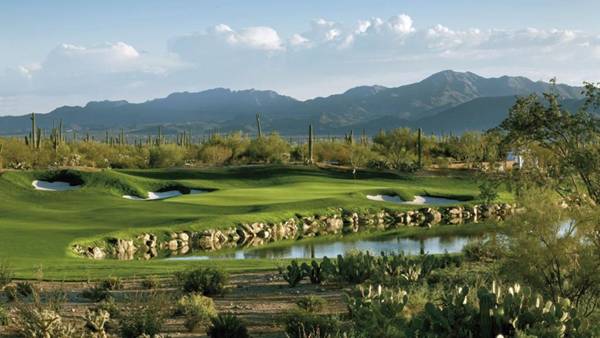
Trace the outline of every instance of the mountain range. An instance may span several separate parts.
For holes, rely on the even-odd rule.
[[[129,133],[140,134],[155,133],[159,124],[166,134],[189,130],[197,135],[210,130],[256,132],[256,113],[260,113],[263,131],[275,130],[284,135],[304,135],[310,122],[318,134],[340,135],[352,130],[356,132],[364,130],[371,135],[381,129],[400,127],[422,128],[429,133],[459,133],[469,130],[484,130],[498,125],[507,115],[517,96],[546,92],[551,89],[551,84],[522,77],[503,76],[496,78],[486,78],[470,72],[458,72],[447,70],[432,75],[419,82],[398,87],[366,86],[355,87],[343,93],[301,101],[269,90],[234,90],[219,88],[198,92],[181,92],[140,103],[130,103],[126,101],[108,101],[90,102],[84,106],[63,106],[45,114],[38,114],[38,126],[49,129],[61,119],[66,129],[82,132],[98,132],[123,128]],[[0,116],[0,134],[18,135],[28,133],[31,123],[28,116]],[[583,101],[582,88],[559,84],[554,89],[568,107],[577,108]]]

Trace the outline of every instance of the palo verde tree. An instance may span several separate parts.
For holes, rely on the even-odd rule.
[[[600,121],[592,112],[600,107],[600,88],[594,84],[586,83],[584,91],[585,102],[579,110],[575,112],[568,111],[560,103],[558,94],[554,92],[544,93],[543,99],[536,95],[520,97],[509,111],[509,115],[497,129],[503,133],[505,143],[510,144],[513,149],[518,149],[521,155],[525,156],[529,164],[528,169],[531,177],[535,177],[539,185],[551,186],[564,197],[573,196],[582,197],[587,193],[590,201],[596,204],[600,203],[600,171],[597,166],[600,162]]]

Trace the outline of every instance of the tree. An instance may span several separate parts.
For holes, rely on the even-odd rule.
[[[373,158],[373,154],[369,147],[363,144],[359,143],[354,143],[349,145],[350,149],[350,161],[353,171],[354,178],[356,175],[356,170],[365,165],[369,160]]]
[[[600,122],[597,117],[592,114],[591,110],[600,108],[600,88],[592,84],[586,84],[584,94],[586,98],[585,103],[577,112],[573,113],[566,110],[560,104],[558,94],[552,92],[543,94],[544,102],[536,95],[520,97],[510,110],[509,115],[498,128],[504,135],[503,141],[527,155],[538,154],[544,154],[549,158],[529,157],[530,163],[536,164],[531,173],[537,175],[543,185],[551,184],[557,192],[564,196],[575,194],[580,197],[585,197],[579,187],[582,185],[593,203],[600,204],[600,171],[598,167],[600,160]],[[535,152],[536,148],[540,148],[543,152]]]
[[[507,225],[512,230],[508,242],[507,258],[503,263],[503,271],[508,279],[526,283],[553,301],[558,302],[560,298],[568,298],[577,306],[583,315],[588,316],[596,310],[600,302],[600,236],[595,228],[600,220],[600,212],[593,208],[574,208],[570,209],[560,208],[553,192],[533,189],[529,191],[521,197],[519,202],[527,211],[509,219]]]

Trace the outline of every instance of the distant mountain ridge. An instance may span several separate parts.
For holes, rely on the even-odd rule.
[[[398,87],[362,86],[349,89],[343,93],[302,101],[267,90],[247,90],[233,91],[222,87],[194,93],[186,92],[173,93],[164,98],[155,99],[140,103],[130,103],[126,101],[102,101],[90,102],[84,106],[63,106],[48,113],[38,115],[38,125],[42,128],[49,128],[61,118],[67,129],[91,132],[122,128],[131,133],[144,133],[155,125],[168,125],[167,132],[188,129],[201,133],[211,129],[226,131],[240,130],[251,133],[255,133],[255,114],[260,111],[265,130],[276,130],[285,135],[303,134],[309,123],[314,124],[318,133],[338,134],[353,129],[364,129],[371,134],[378,130],[404,126],[424,128],[427,132],[461,132],[467,130],[481,130],[495,126],[505,117],[516,96],[545,92],[551,89],[551,84],[541,81],[535,82],[523,77],[511,77],[485,78],[471,72],[458,72],[447,70],[434,74],[419,82]],[[0,116],[0,134],[23,134],[29,132],[30,122],[28,116]],[[575,104],[582,99],[581,88],[560,84],[554,88],[562,99]]]

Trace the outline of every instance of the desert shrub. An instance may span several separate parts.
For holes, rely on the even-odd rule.
[[[244,323],[236,316],[228,314],[221,314],[211,319],[211,325],[207,332],[208,336],[212,338],[249,338],[248,330]]]
[[[200,268],[195,270],[187,272],[179,273],[177,277],[184,292],[199,293],[206,295],[215,295],[222,294],[229,279],[229,274],[222,270],[213,268]]]
[[[127,338],[135,338],[144,335],[153,336],[159,334],[164,324],[166,315],[165,311],[166,305],[164,299],[156,294],[146,295],[146,298],[131,299],[127,311],[123,311],[120,316],[119,327],[119,331],[122,337]]]
[[[110,291],[103,287],[96,285],[98,286],[93,286],[82,291],[82,297],[83,297],[90,300],[94,302],[98,302],[108,300],[112,297]]]
[[[190,294],[182,297],[177,302],[175,310],[176,314],[185,316],[184,325],[190,332],[200,327],[208,324],[212,318],[216,316],[217,312],[214,303],[212,299],[198,294]]]
[[[1,290],[7,285],[11,283],[13,279],[13,273],[12,269],[8,263],[3,261],[4,262],[0,262],[0,290]]]
[[[147,277],[141,281],[141,286],[145,289],[154,289],[159,287],[160,286],[160,282],[156,277],[152,276],[149,276]]]
[[[159,147],[154,147],[150,149],[148,163],[150,167],[155,168],[160,168],[178,166],[183,165],[184,161],[185,153],[185,149],[173,144],[166,144]]]
[[[17,307],[16,318],[17,326],[21,334],[26,337],[45,338],[49,337],[56,338],[69,338],[73,336],[75,332],[73,327],[63,321],[61,316],[55,311],[46,308],[38,302],[32,303],[20,303]]]
[[[287,314],[284,319],[285,331],[288,337],[293,338],[318,337],[336,337],[341,335],[341,323],[339,319],[334,316],[311,313],[301,310],[295,310]]]
[[[18,295],[16,287],[12,285],[9,285],[5,287],[3,292],[6,297],[10,302],[14,301],[18,299]]]
[[[301,309],[307,312],[312,313],[317,313],[322,311],[325,303],[325,301],[322,297],[314,296],[306,296],[299,299],[296,303],[296,305]]]
[[[233,150],[223,145],[211,145],[209,144],[202,147],[198,154],[198,157],[202,162],[213,165],[221,165],[225,163],[231,159],[233,155]]]
[[[463,249],[463,253],[466,259],[470,261],[479,261],[488,262],[495,261],[499,259],[504,256],[505,250],[502,245],[490,240],[478,240],[469,242]]]
[[[25,282],[18,282],[15,284],[16,288],[16,291],[19,297],[28,298],[26,297],[33,296],[36,292],[35,288],[32,283],[28,281],[23,281]]]
[[[287,160],[286,155],[289,156],[289,151],[290,147],[288,143],[276,133],[272,133],[272,134],[251,140],[247,150],[247,156],[252,162],[269,163],[281,163]]]
[[[100,281],[98,287],[107,290],[117,290],[122,289],[122,282],[120,278],[116,277],[111,277],[104,280]]]

